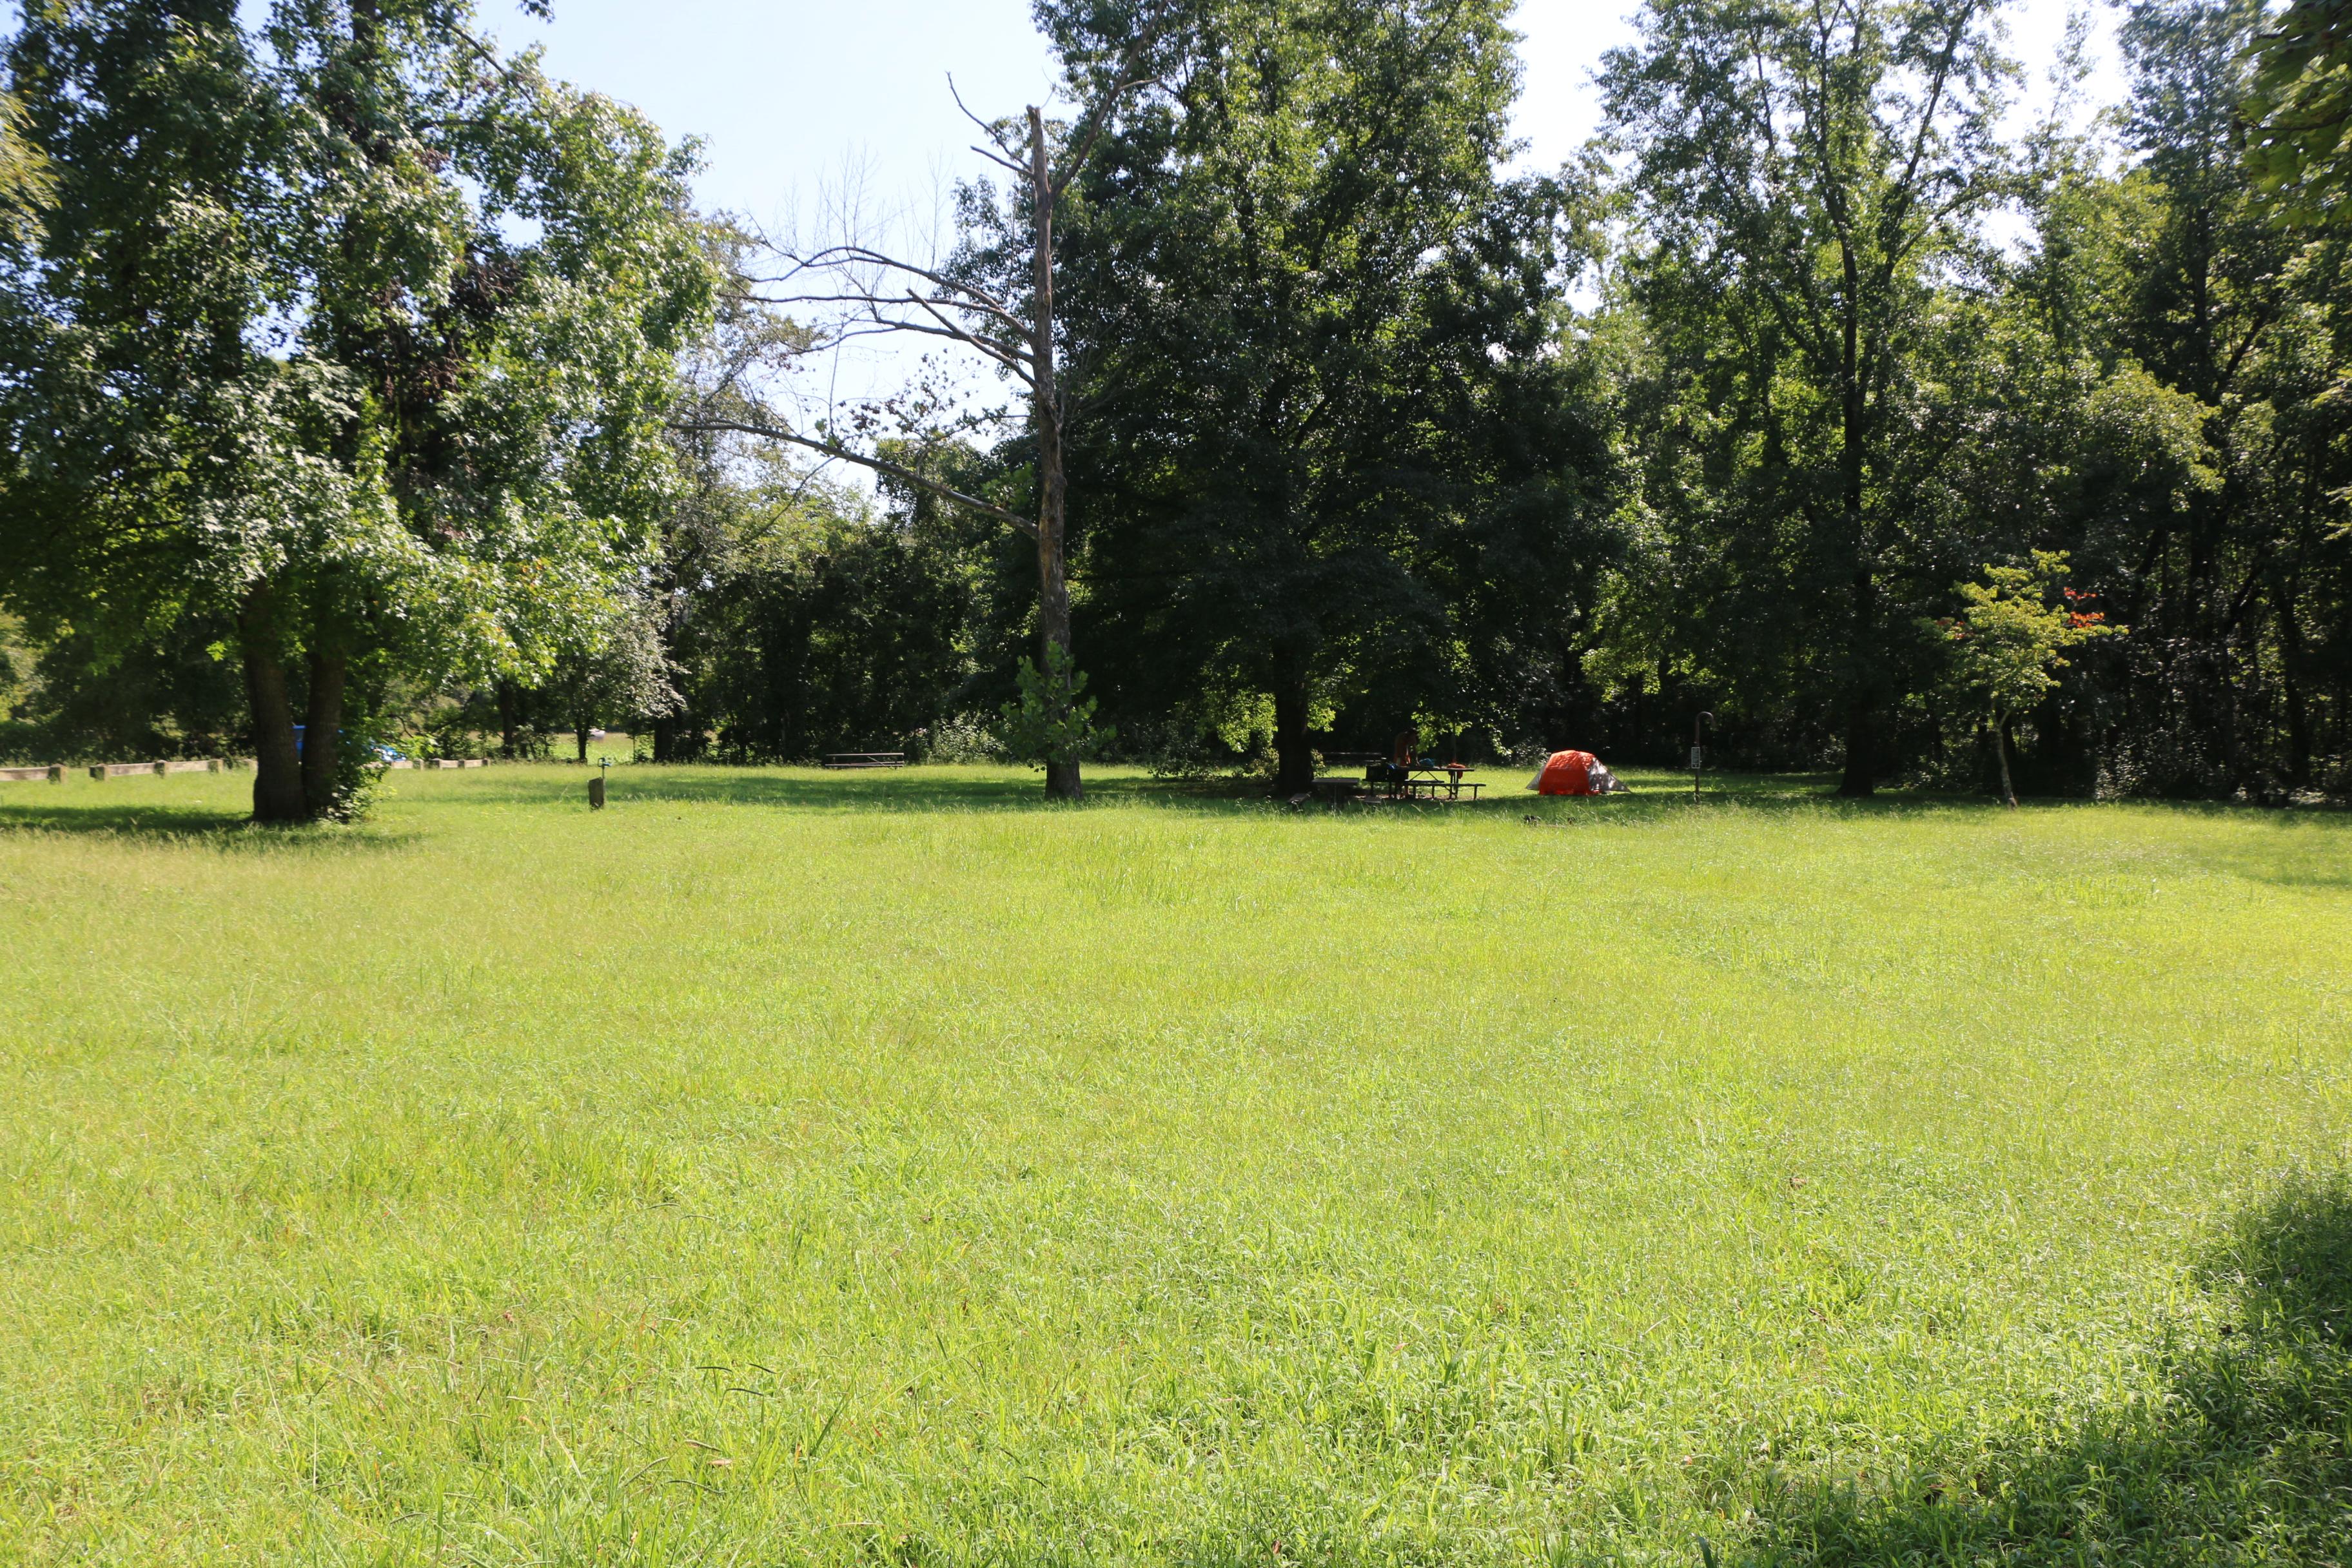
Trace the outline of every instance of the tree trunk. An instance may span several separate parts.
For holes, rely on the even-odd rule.
[[[1867,411],[1860,325],[1860,282],[1858,260],[1851,243],[1841,244],[1843,271],[1841,439],[1842,518],[1853,566],[1845,664],[1848,704],[1845,763],[1838,795],[1864,799],[1874,794],[1876,768],[1874,626],[1874,581],[1864,513],[1864,445]]]
[[[811,603],[814,595],[794,594],[789,603],[782,636],[782,652],[774,661],[769,689],[781,711],[774,735],[775,759],[795,763],[810,757],[808,718],[814,612]]]
[[[271,631],[272,592],[265,584],[249,590],[239,611],[240,645],[256,752],[253,820],[263,823],[299,822],[308,819],[286,671]]]
[[[1867,798],[1874,795],[1878,760],[1875,689],[1877,677],[1874,657],[1875,610],[1875,580],[1860,535],[1862,525],[1857,494],[1853,517],[1857,557],[1852,590],[1846,664],[1848,683],[1844,765],[1838,794],[1848,798]]]
[[[588,759],[591,724],[584,718],[574,722],[578,763],[584,764]]]
[[[306,809],[312,819],[332,815],[339,805],[342,720],[349,657],[339,649],[314,649],[309,658],[310,685],[301,756],[301,783]]]
[[[2292,579],[2282,574],[2273,583],[2273,606],[2280,630],[2282,681],[2286,711],[2288,751],[2286,779],[2291,788],[2307,787],[2311,781],[2313,748],[2311,725],[2302,675],[2305,663],[2305,649]]]
[[[1065,551],[1066,483],[1054,345],[1053,235],[1054,190],[1040,109],[1028,108],[1034,229],[1032,342],[1034,424],[1037,446],[1039,491],[1038,558],[1040,576],[1039,625],[1042,668],[1051,672],[1056,651],[1072,671],[1070,612]],[[1079,800],[1084,793],[1079,761],[1074,759],[1047,761],[1045,784],[1048,798]]]
[[[1845,731],[1846,758],[1837,795],[1851,798],[1868,798],[1874,794],[1876,736],[1874,706],[1866,689],[1857,689],[1850,696]]]
[[[2016,809],[2020,804],[2013,785],[2009,757],[2007,731],[2009,721],[2006,716],[1996,714],[1991,727],[1994,745],[1998,761],[2003,800],[2008,808]]]
[[[1282,679],[1275,694],[1277,770],[1275,789],[1277,795],[1286,798],[1313,791],[1314,758],[1308,733],[1309,696],[1307,680],[1302,676]]]
[[[497,684],[497,698],[500,716],[502,735],[501,753],[507,760],[514,760],[520,753],[520,692],[513,680],[501,679]]]

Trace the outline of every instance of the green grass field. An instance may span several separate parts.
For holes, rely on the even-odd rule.
[[[0,1555],[5,1563],[2344,1563],[2352,1509],[2352,817],[2199,808],[1822,801],[1820,781],[1746,781],[1696,809],[1665,775],[1611,802],[1505,800],[1476,811],[1297,815],[1106,773],[1085,809],[1048,809],[1017,771],[616,770],[610,811],[589,815],[576,767],[398,776],[370,826],[289,835],[239,828],[240,776],[0,786]]]

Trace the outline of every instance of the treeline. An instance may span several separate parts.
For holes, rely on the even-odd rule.
[[[633,114],[490,53],[447,0],[278,5],[261,29],[220,5],[110,2],[37,10],[11,39],[0,563],[0,749],[55,755],[256,747],[298,721],[375,742],[410,732],[528,752],[625,725],[662,760],[796,760],[845,749],[1139,758],[1171,771],[1258,770],[1296,789],[1325,752],[1381,751],[1404,725],[1467,759],[1574,742],[1631,763],[1679,757],[1703,711],[1722,760],[1838,771],[1849,794],[1896,781],[1992,788],[2005,760],[2027,791],[2277,799],[2352,792],[2352,464],[2342,5],[2188,0],[2124,9],[2129,100],[2089,128],[2021,123],[1994,3],[1653,0],[1603,72],[1604,141],[1570,169],[1516,174],[1508,121],[1520,78],[1504,0],[1040,0],[1077,115],[1034,133],[1055,175],[1049,256],[1021,155],[961,194],[960,247],[917,276],[926,314],[828,311],[805,254],[775,255],[685,205],[690,166]],[[1046,321],[1053,393],[991,426],[913,394],[827,426],[789,421],[776,390],[846,331],[909,321],[1034,382],[1030,330]],[[329,774],[306,752],[276,816],[328,811],[365,766],[352,744]],[[1068,575],[1067,628],[1039,621],[1043,561]],[[1060,558],[1034,539],[1048,484],[1067,502]],[[1988,652],[2000,637],[2032,651],[2021,678]],[[884,471],[871,495],[841,479],[843,458]]]

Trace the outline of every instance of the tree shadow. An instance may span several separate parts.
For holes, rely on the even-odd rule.
[[[1141,805],[1190,814],[1251,815],[1274,810],[1433,823],[1448,819],[1535,820],[1539,826],[1660,823],[1693,813],[1746,812],[1840,821],[1935,819],[1991,824],[2015,820],[1994,796],[1894,788],[1858,801],[1836,796],[1836,773],[1706,773],[1697,803],[1690,795],[1689,774],[1643,768],[1624,771],[1632,793],[1603,797],[1539,797],[1523,789],[1528,772],[1517,764],[1493,764],[1475,771],[1484,798],[1449,803],[1335,803],[1327,798],[1292,807],[1255,778],[1166,779],[1127,771],[1089,773],[1086,805]],[[1075,809],[1044,795],[1042,775],[1010,768],[921,767],[841,772],[709,764],[635,764],[613,771],[608,782],[612,805],[693,804],[843,812],[1040,812]],[[449,791],[404,796],[403,805],[434,810],[472,800],[584,807],[588,771],[548,765],[472,773]],[[2190,816],[2273,821],[2341,843],[2347,858],[2322,866],[2308,856],[2293,857],[2295,880],[2352,877],[2352,816],[2295,817],[2239,804],[2141,802],[2137,807]],[[2026,815],[2112,809],[2087,800],[2031,802]],[[2269,858],[2257,855],[2237,868],[2259,876]]]
[[[2342,814],[2290,814],[2256,808],[2252,815],[2269,832],[2258,836],[2239,837],[2200,857],[2212,869],[2283,888],[2341,890],[2352,889],[2352,817]]]
[[[1042,775],[1006,769],[930,767],[830,773],[789,768],[636,764],[612,772],[607,787],[614,808],[632,802],[708,804],[844,811],[1054,811],[1072,808],[1044,796]],[[1484,797],[1453,802],[1353,802],[1340,807],[1326,796],[1300,809],[1434,820],[1455,815],[1517,816],[1535,810],[1565,820],[1662,816],[1691,808],[1686,775],[1634,771],[1632,794],[1580,799],[1539,798],[1523,789],[1528,771],[1513,763],[1476,769]],[[1931,813],[1990,814],[2000,806],[1990,798],[1892,792],[1861,802],[1834,797],[1835,774],[1707,774],[1701,806],[1879,816]],[[1089,773],[1086,805],[1139,805],[1194,812],[1244,813],[1286,808],[1264,780],[1254,778],[1169,779],[1123,772]],[[444,793],[409,796],[404,803],[430,809],[489,798],[510,804],[583,804],[589,771],[548,766],[501,770]]]
[[[110,802],[103,805],[0,803],[0,840],[51,836],[114,839],[159,846],[202,846],[240,851],[335,850],[396,849],[417,837],[412,832],[375,825],[358,829],[331,826],[257,825],[242,811],[210,806]]]
[[[1839,796],[1836,774],[1707,773],[1695,798],[1690,775],[1628,769],[1620,773],[1629,786],[1629,794],[1587,797],[1538,797],[1519,788],[1523,776],[1497,795],[1538,814],[1597,820],[1659,820],[1695,812],[1737,811],[1836,819],[1962,817],[1993,820],[2005,809],[1997,798],[1959,793],[1890,788],[1861,799]],[[2051,802],[2053,808],[2090,805],[2086,802]]]
[[[2343,1564],[2352,1553],[2352,1184],[2341,1177],[2293,1182],[2236,1226],[2209,1265],[2205,1284],[2232,1306],[2218,1342],[2172,1353],[2162,1397],[2099,1414],[2062,1439],[1914,1477],[1874,1495],[1857,1486],[1782,1488],[1748,1543],[1745,1561],[1757,1564]]]
[[[1042,774],[922,767],[833,773],[713,765],[636,765],[614,771],[607,781],[611,807],[676,804],[775,807],[844,812],[1008,812],[1070,810],[1072,806],[1045,798]],[[509,804],[584,805],[586,785],[595,770],[507,770],[436,795],[406,796],[402,804],[430,810],[488,798]],[[1251,793],[1180,781],[1121,774],[1088,778],[1086,805],[1132,804],[1207,810],[1263,809],[1273,803],[1262,787]]]

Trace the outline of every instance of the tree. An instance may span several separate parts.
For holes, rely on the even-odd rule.
[[[2176,0],[2132,6],[2123,26],[2135,87],[2122,135],[2135,161],[2118,180],[2092,188],[2099,226],[2078,248],[2106,279],[2084,297],[2084,334],[2108,374],[2101,399],[2146,410],[2125,425],[2097,420],[2087,470],[2131,475],[2142,465],[2103,458],[2124,430],[2185,426],[2184,436],[2153,445],[2197,451],[2195,483],[2164,483],[2132,498],[2095,492],[2040,543],[2062,547],[2137,634],[2125,648],[2112,771],[2136,787],[2176,795],[2307,788],[2326,755],[2325,731],[2346,673],[2343,605],[2352,550],[2337,530],[2352,422],[2342,397],[2352,323],[2345,307],[2346,235],[2279,226],[2247,174],[2243,105],[2264,10],[2252,0]]]
[[[1075,765],[1107,742],[1110,736],[1092,724],[1097,702],[1086,694],[1087,677],[1073,667],[1066,654],[1049,648],[1043,671],[1024,661],[1019,675],[1019,697],[1001,709],[1003,742],[1008,754],[1051,768],[1057,764]]]
[[[2282,12],[2261,24],[2250,45],[2255,68],[2242,110],[2252,131],[2247,150],[2248,167],[2278,216],[2292,224],[2313,226],[2352,224],[2352,0],[2293,0]]]
[[[622,601],[594,621],[573,631],[573,645],[559,655],[552,674],[541,689],[574,734],[578,762],[587,762],[591,729],[614,719],[667,716],[681,704],[655,616],[649,606],[632,599]]]
[[[227,0],[109,0],[30,11],[7,54],[28,137],[57,174],[56,197],[0,296],[0,415],[9,437],[0,588],[37,629],[73,626],[116,643],[181,619],[213,625],[243,663],[256,756],[255,817],[286,822],[337,814],[366,757],[344,734],[372,727],[373,693],[399,671],[477,678],[546,671],[570,630],[606,611],[637,561],[669,481],[663,432],[674,349],[702,316],[710,281],[684,209],[687,160],[633,112],[547,80],[530,58],[502,61],[468,30],[469,7],[454,0],[282,0],[251,30]],[[293,712],[299,695],[307,721],[298,755]]]
[[[918,461],[901,461],[838,438],[873,435],[879,424],[874,410],[865,411],[852,432],[796,431],[763,408],[701,415],[701,428],[734,431],[784,442],[859,465],[1006,523],[1034,538],[1038,574],[1038,661],[1030,670],[1049,710],[1048,727],[1066,724],[1076,700],[1066,545],[1068,409],[1059,363],[1061,335],[1056,314],[1056,215],[1066,194],[1125,100],[1152,81],[1148,63],[1160,26],[1148,12],[1117,12],[1122,40],[1111,70],[1077,82],[1085,110],[1060,146],[1039,105],[1029,105],[1019,123],[974,120],[990,144],[972,150],[1013,178],[1024,207],[1019,266],[1006,271],[1003,254],[919,263],[855,240],[807,250],[781,247],[782,273],[748,285],[749,298],[782,307],[848,307],[839,331],[846,334],[897,333],[940,338],[971,351],[1024,388],[1027,408],[1026,443],[1034,458],[1034,518],[947,485]],[[1046,793],[1053,798],[1082,799],[1084,780],[1077,755],[1045,759]]]
[[[2032,709],[2058,682],[2054,671],[2066,666],[2063,651],[2096,638],[2119,635],[2125,628],[2106,624],[2104,613],[2091,608],[2088,597],[2064,588],[2063,605],[2050,602],[2069,571],[2063,553],[2036,551],[2029,566],[1987,566],[1983,580],[1957,585],[1967,605],[1958,617],[1943,624],[1952,644],[1952,678],[1963,700],[1989,717],[2005,805],[2014,809],[2019,804],[2011,776],[2006,727],[2016,715]]]
[[[1122,665],[1106,696],[1139,716],[1211,700],[1268,701],[1279,791],[1296,794],[1312,782],[1314,733],[1357,702],[1389,706],[1382,740],[1408,715],[1460,711],[1469,642],[1450,614],[1520,545],[1519,565],[1543,562],[1584,523],[1594,444],[1563,384],[1559,350],[1562,195],[1555,182],[1503,180],[1517,68],[1503,4],[1399,7],[1360,0],[1242,0],[1192,7],[1159,94],[1123,120],[1081,182],[1071,208],[1062,299],[1087,421],[1071,448],[1087,615]],[[1048,11],[1048,32],[1078,60],[1099,52],[1091,9],[1075,4]]]
[[[684,705],[654,720],[653,750],[662,762],[700,754],[708,745],[729,759],[802,761],[825,751],[899,744],[920,750],[922,732],[982,697],[970,689],[983,652],[993,661],[1004,622],[1033,617],[1034,582],[1016,582],[1023,539],[986,510],[948,498],[988,488],[987,463],[959,442],[877,441],[870,456],[896,469],[920,468],[926,485],[882,473],[876,499],[833,484],[796,442],[741,436],[740,429],[773,423],[757,395],[763,382],[819,345],[822,335],[738,287],[721,291],[715,328],[687,357],[672,436],[688,484],[663,521],[663,549],[652,580]],[[729,224],[709,231],[720,276],[740,279],[751,238]]]
[[[772,455],[769,465],[740,474],[734,493],[707,499],[696,520],[695,579],[676,598],[668,630],[689,735],[672,734],[668,756],[686,754],[707,733],[719,756],[733,760],[805,761],[829,751],[892,747],[918,750],[933,724],[986,702],[975,681],[982,654],[994,655],[998,626],[1023,614],[1001,567],[1016,546],[1000,527],[913,488],[887,484],[877,500],[832,486]],[[934,453],[932,468],[953,483],[958,472]]]
[[[1906,498],[1949,447],[1926,432],[1934,393],[1921,360],[1937,337],[1937,283],[1969,258],[1980,218],[2011,186],[2010,163],[1995,133],[2007,68],[1993,47],[1994,0],[1649,0],[1638,45],[1611,53],[1602,77],[1612,137],[1633,158],[1627,188],[1639,245],[1632,289],[1658,330],[1694,340],[1689,354],[1665,367],[1685,377],[1689,395],[1661,389],[1712,427],[1691,461],[1714,469],[1683,497],[1696,531],[1729,530],[1751,589],[1775,584],[1727,635],[1794,637],[1803,665],[1821,659],[1843,720],[1845,795],[1869,795],[1878,773],[1904,617],[1888,613],[1889,578],[1903,574]]]
[[[53,172],[40,150],[26,139],[23,105],[12,95],[0,93],[0,219],[21,235],[37,230],[40,211],[54,198],[56,186]]]

